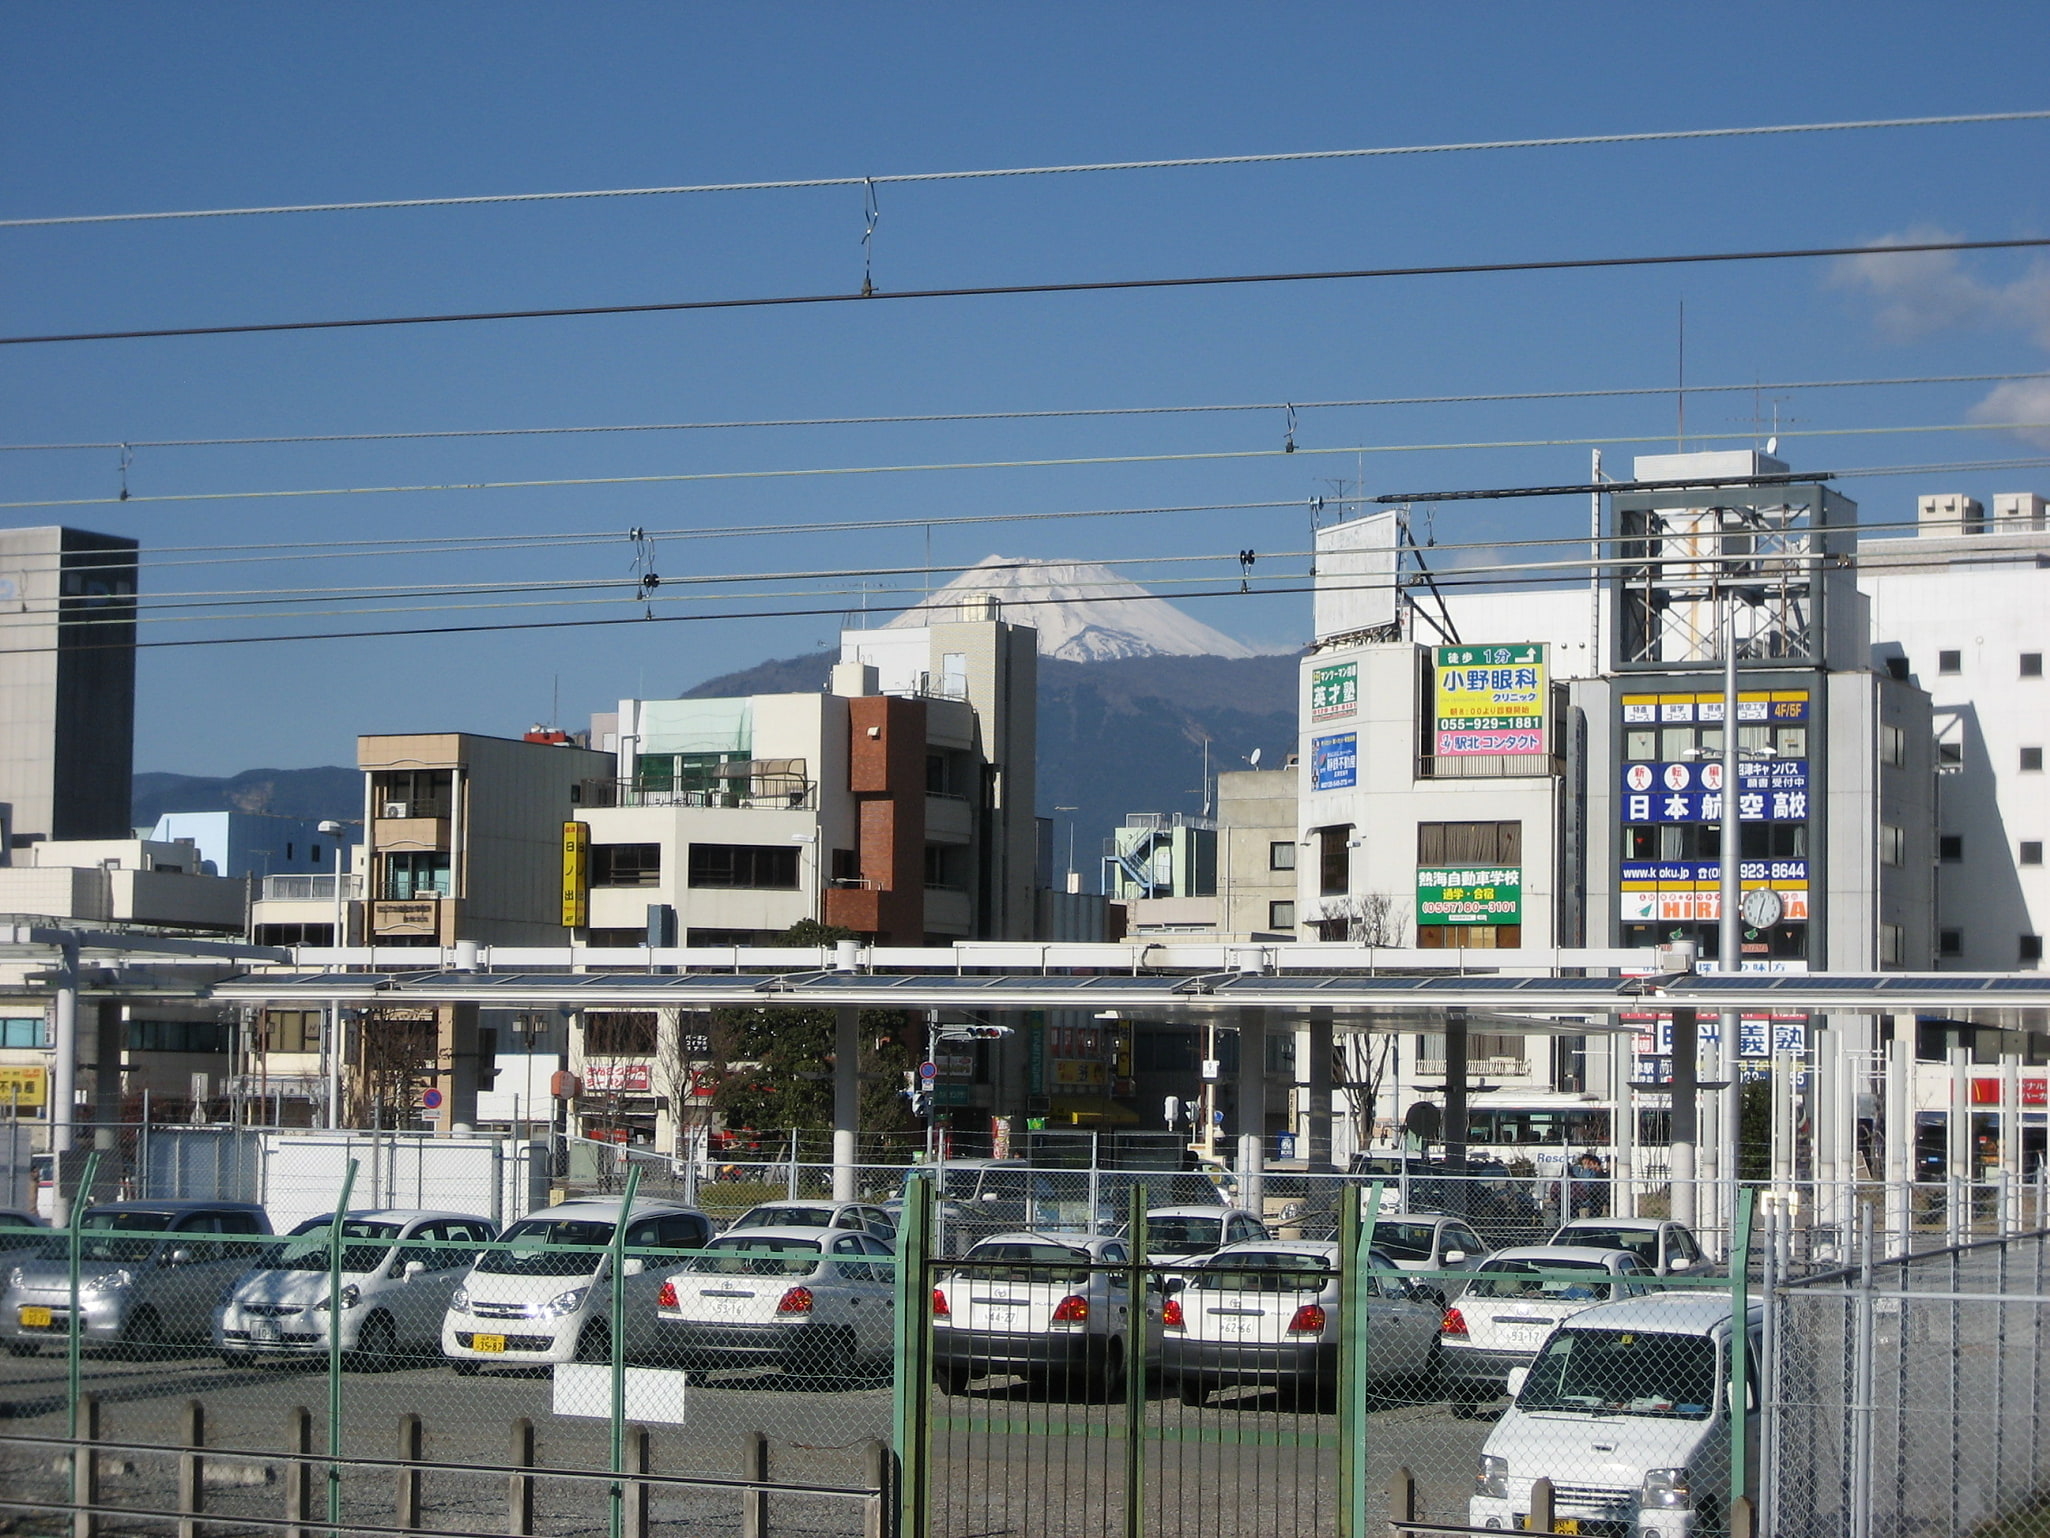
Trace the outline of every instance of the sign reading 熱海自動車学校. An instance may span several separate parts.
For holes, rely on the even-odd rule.
[[[1548,748],[1546,725],[1546,647],[1541,643],[1437,647],[1434,651],[1434,737],[1436,757],[1546,754]]]
[[[1419,926],[1446,925],[1512,925],[1521,923],[1521,867],[1419,867],[1416,878],[1416,921]]]

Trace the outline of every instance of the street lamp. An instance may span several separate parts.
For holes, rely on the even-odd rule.
[[[1072,893],[1076,888],[1075,845],[1076,829],[1074,820],[1071,816],[1069,831],[1066,890]],[[1055,806],[1056,813],[1074,813],[1080,809],[1076,806]]]
[[[329,1025],[324,1045],[326,1092],[326,1125],[331,1130],[339,1127],[341,1120],[342,1006],[340,997],[330,1000]],[[346,825],[333,819],[318,823],[318,832],[334,839],[335,871],[333,883],[334,918],[331,944],[338,953],[347,945],[347,923],[343,882],[346,862]]]

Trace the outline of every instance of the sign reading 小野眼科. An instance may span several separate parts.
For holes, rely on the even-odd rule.
[[[1519,867],[1419,867],[1416,874],[1416,922],[1421,926],[1446,925],[1515,925],[1521,923],[1522,872]]]
[[[1434,650],[1434,752],[1440,757],[1544,754],[1549,749],[1546,727],[1546,647],[1541,643],[1439,647]]]

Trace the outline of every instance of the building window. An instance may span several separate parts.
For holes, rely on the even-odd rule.
[[[373,772],[371,786],[374,816],[382,818],[447,818],[451,813],[453,774],[449,769],[436,770],[394,770]]]
[[[2019,937],[2018,952],[2018,960],[2022,965],[2033,966],[2041,961],[2043,952],[2042,936],[2036,934],[2024,934]]]
[[[265,1011],[261,1022],[263,1050],[268,1053],[318,1053],[321,1048],[323,1013],[317,1010],[274,1010]]]
[[[763,846],[692,844],[689,851],[688,884],[694,888],[752,888],[794,890],[799,886],[799,853],[796,846]]]
[[[326,947],[333,943],[334,926],[330,923],[259,924],[255,926],[253,942],[258,945],[283,947],[300,946]]]
[[[594,887],[642,887],[659,885],[661,873],[661,845],[652,843],[640,844],[593,844],[590,849],[590,884]]]
[[[1904,862],[1904,833],[1899,827],[1883,823],[1880,828],[1880,855],[1883,865],[1899,868]]]
[[[1938,931],[1938,954],[1947,957],[1954,957],[1963,955],[1963,939],[1962,930],[1957,928],[1945,928]]]
[[[2039,841],[2022,841],[2019,846],[2019,863],[2026,866],[2039,866],[2043,864],[2043,843]]]
[[[1319,841],[1319,876],[1320,892],[1324,895],[1344,895],[1350,891],[1350,860],[1349,849],[1351,825],[1339,825],[1316,830]]]
[[[1881,758],[1884,764],[1894,767],[1904,767],[1906,762],[1906,733],[1900,728],[1882,724],[1880,731]]]
[[[1296,922],[1296,905],[1292,900],[1270,901],[1268,916],[1268,928],[1275,930],[1294,929]]]
[[[1474,823],[1418,823],[1417,865],[1431,867],[1478,865],[1521,866],[1521,822],[1478,822]]]
[[[1294,871],[1297,866],[1297,844],[1292,840],[1269,842],[1269,869],[1276,871]]]
[[[621,928],[589,928],[584,933],[584,942],[588,947],[598,949],[631,948],[642,947],[647,944],[648,936],[646,928],[642,926]]]
[[[652,1011],[634,1011],[620,1012],[595,1011],[584,1014],[584,1048],[586,1057],[653,1057],[657,1047],[657,1014]]]
[[[124,1024],[124,1045],[126,1050],[177,1053],[227,1053],[231,1044],[231,1026],[225,1022],[208,1021],[132,1019]]]
[[[395,900],[447,897],[452,894],[450,856],[446,851],[402,851],[386,855],[385,898]]]
[[[2043,653],[2022,653],[2019,660],[2019,673],[2022,678],[2038,678],[2043,676]]]
[[[1941,650],[1938,654],[1938,675],[1956,675],[1961,673],[1961,652],[1957,650]]]
[[[2021,772],[2041,772],[2043,768],[2043,749],[2039,746],[2030,746],[2019,749],[2019,768]]]
[[[693,948],[708,947],[753,946],[770,937],[753,930],[714,928],[692,928],[687,931],[686,946]]]
[[[1964,858],[1964,843],[1962,835],[1951,834],[1939,836],[1939,860],[1945,863],[1961,863]]]
[[[1938,741],[1937,746],[1937,759],[1939,766],[1961,766],[1964,761],[1964,746],[1962,742],[1954,741]]]
[[[1902,964],[1903,956],[1904,934],[1902,926],[1895,924],[1881,923],[1879,938],[1879,959],[1882,966],[1898,966]]]
[[[1896,681],[1907,682],[1910,678],[1910,669],[1909,660],[1903,655],[1888,656],[1885,661],[1889,677]]]
[[[0,1018],[0,1047],[9,1048],[38,1049],[46,1047],[44,1020],[41,1016]]]

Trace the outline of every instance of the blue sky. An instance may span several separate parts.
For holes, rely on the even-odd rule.
[[[348,6],[15,4],[0,13],[11,86],[0,102],[0,217],[834,176],[2045,108],[2050,11],[2041,5],[1567,6]],[[2024,253],[871,305],[0,349],[0,441],[66,442],[1331,399],[1671,385],[1681,301],[1693,384],[2039,370],[2050,366],[2050,265]],[[991,553],[1125,562],[1263,551],[1263,572],[1301,570],[1309,498],[1359,476],[1369,492],[1581,480],[1587,447],[1387,453],[1392,444],[1670,435],[1676,406],[1669,397],[1303,412],[1298,444],[1372,454],[8,509],[0,517],[134,533],[148,548],[144,590],[290,596],[266,622],[155,620],[145,640],[347,627],[336,600],[290,588],[626,577],[633,562],[624,531],[1263,501],[1286,508],[1115,519],[658,542],[661,574],[764,573],[740,592],[780,594],[785,573],[976,560]],[[1863,243],[1924,229],[1977,240],[2050,234],[2050,123],[885,186],[874,267],[883,288]],[[0,231],[0,333],[851,290],[861,282],[861,195],[838,189]],[[829,640],[827,616],[144,651],[136,767],[202,773],[351,760],[357,732],[456,728],[514,735],[560,702],[564,720]],[[1276,413],[136,451],[127,484],[140,496],[1278,449],[1286,423]],[[1981,384],[1803,392],[1781,402],[1783,454],[1812,469],[1979,460],[2044,451],[2012,432],[1800,437],[1862,428],[2050,418],[2050,394]],[[545,551],[226,563],[206,546],[545,532],[589,536]],[[0,453],[0,501],[114,497],[118,452]],[[1917,491],[2050,489],[2050,468],[1847,479],[1869,520],[1903,517]],[[1430,524],[1440,541],[1495,541],[1579,526],[1581,503],[1441,507]],[[1192,603],[1205,622],[1277,650],[1303,638],[1305,599],[1251,596]],[[385,615],[382,624],[633,614],[621,594],[601,606]],[[1690,434],[1749,434],[1759,402],[1723,394],[1689,399]],[[804,607],[862,606],[844,577]]]

